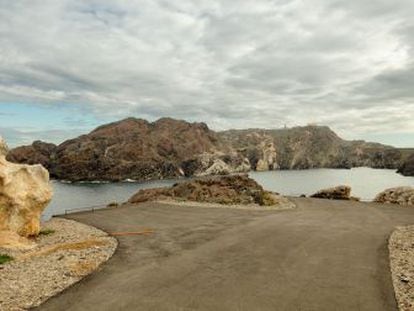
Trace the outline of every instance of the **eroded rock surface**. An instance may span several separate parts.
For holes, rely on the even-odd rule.
[[[57,146],[40,142],[36,142],[29,146],[19,147],[11,150],[8,157],[10,161],[29,164],[40,163],[46,167],[53,178],[75,181],[105,180],[116,181],[129,179],[138,180],[177,178],[184,176],[198,176],[212,174],[222,174],[242,172],[250,169],[260,171],[280,169],[341,168],[364,166],[379,168],[398,168],[402,160],[401,151],[393,147],[362,141],[349,141],[342,139],[328,127],[311,125],[307,126],[271,130],[263,129],[232,130],[220,132],[211,131],[205,123],[194,123],[168,118],[163,118],[154,122],[133,118],[130,118],[101,126],[89,133],[67,141]]]
[[[375,197],[374,201],[380,203],[387,203],[403,205],[414,205],[414,188],[412,187],[394,187],[396,188],[391,188],[387,189],[380,193]]]
[[[6,159],[11,162],[23,164],[29,164],[31,165],[36,164],[40,164],[49,170],[53,169],[52,168],[52,164],[54,156],[57,146],[53,144],[40,141],[36,141],[31,144],[33,145],[26,146],[22,146],[12,149],[7,155]]]
[[[221,152],[214,153],[204,153],[198,156],[193,159],[185,161],[181,164],[182,169],[186,176],[197,176],[220,175],[226,175],[234,173],[241,173],[248,172],[251,168],[249,161],[244,157],[237,153],[233,152],[229,152],[228,154]]]
[[[139,191],[129,199],[129,203],[137,203],[154,200],[172,199],[188,201],[224,204],[256,204],[266,206],[278,204],[277,194],[266,191],[255,181],[244,175],[233,175],[231,176],[218,176],[205,178],[201,178],[176,184],[171,187],[154,189],[144,189]]]
[[[413,154],[406,159],[405,159],[401,165],[398,169],[398,172],[405,176],[414,176],[414,152]]]
[[[343,185],[339,186],[338,186],[321,190],[312,195],[311,196],[311,197],[316,198],[331,199],[336,200],[358,200],[358,199],[351,196],[351,187]]]
[[[26,237],[37,235],[40,229],[40,217],[42,212],[52,198],[52,190],[49,181],[49,175],[47,170],[40,165],[32,165],[16,164],[6,161],[4,152],[0,157],[0,231],[10,231],[16,233],[21,236]],[[5,150],[3,145],[0,150]]]

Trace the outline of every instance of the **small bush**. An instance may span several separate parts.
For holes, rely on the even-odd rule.
[[[260,205],[263,206],[271,206],[277,204],[273,196],[270,192],[264,191],[260,191],[253,194],[253,195],[255,203]]]
[[[8,262],[13,260],[13,257],[10,256],[5,254],[0,254],[0,265]]]
[[[49,235],[55,233],[55,230],[51,229],[44,229],[40,231],[39,234],[40,235]]]
[[[107,207],[118,207],[119,205],[120,204],[116,202],[112,202],[108,204]]]

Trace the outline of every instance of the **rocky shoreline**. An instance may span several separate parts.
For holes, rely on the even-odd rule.
[[[362,141],[348,141],[341,138],[329,128],[324,126],[307,126],[273,130],[263,129],[231,130],[220,132],[213,131],[204,123],[193,123],[164,117],[154,122],[133,118],[129,118],[120,121],[100,126],[89,133],[66,141],[59,145],[36,141],[32,145],[18,147],[11,150],[7,156],[8,160],[16,163],[41,164],[48,169],[52,178],[73,181],[110,181],[135,180],[139,181],[210,175],[221,175],[245,172],[252,170],[260,171],[294,169],[325,168],[349,168],[361,166],[395,169],[399,168],[408,155],[390,146]],[[404,169],[401,173],[411,172]]]
[[[42,229],[34,247],[19,250],[0,248],[0,254],[10,256],[13,260],[0,265],[0,310],[15,311],[25,310],[39,305],[43,302],[67,288],[95,270],[112,256],[117,246],[117,241],[101,230],[70,220],[54,218],[42,225]]]

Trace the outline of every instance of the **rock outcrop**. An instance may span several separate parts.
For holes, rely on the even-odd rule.
[[[51,199],[52,193],[51,187],[49,183],[49,172],[40,165],[35,165],[15,164],[7,161],[4,152],[0,156],[0,231],[7,231],[26,237],[37,235],[40,229],[40,215]],[[0,150],[6,150],[3,144],[0,144]]]
[[[250,171],[251,167],[249,161],[244,157],[239,154],[234,152],[230,152],[226,154],[222,152],[217,152],[215,153],[204,153],[197,156],[193,159],[187,160],[182,163],[181,166],[184,174],[189,177],[194,176],[223,175],[226,175],[234,173],[241,173]]]
[[[245,161],[239,155],[231,156],[231,149],[220,143],[215,132],[211,131],[204,123],[190,123],[183,121],[165,118],[152,123],[139,119],[129,118],[124,120],[101,126],[86,135],[66,141],[55,148],[48,149],[52,157],[47,165],[52,177],[65,180],[76,181],[109,180],[114,182],[128,179],[139,180],[174,178],[220,172],[227,173],[247,170],[239,166]],[[27,149],[17,150],[12,150],[9,158],[20,162],[18,154],[28,154],[35,147],[30,147],[26,153],[21,152]],[[29,160],[21,156],[25,162],[37,162],[32,156]],[[34,153],[40,157],[39,152]]]
[[[101,126],[89,133],[67,141],[57,146],[37,141],[30,146],[17,147],[9,152],[8,159],[13,162],[33,164],[39,163],[46,167],[53,178],[74,181],[85,181],[100,180],[117,181],[129,179],[138,180],[173,178],[243,172],[250,169],[259,171],[281,169],[338,168],[348,168],[360,166],[379,168],[397,168],[402,160],[402,154],[400,150],[389,146],[361,141],[347,141],[342,139],[326,126],[309,126],[270,130],[262,129],[232,130],[221,132],[214,132],[203,123],[192,123],[166,118],[151,123],[141,119],[130,118]]]
[[[375,197],[374,202],[381,203],[386,203],[404,205],[414,205],[414,188],[412,187],[394,187],[396,188],[391,188],[387,189],[380,193]]]
[[[33,165],[34,164],[40,164],[49,170],[52,168],[51,162],[52,163],[57,146],[53,144],[40,141],[33,141],[32,145],[26,146],[21,146],[13,149],[8,153],[7,158],[8,161],[16,163],[27,164]]]
[[[329,199],[336,200],[359,200],[356,198],[351,196],[351,187],[343,185],[334,187],[331,188],[323,189],[310,196],[310,197],[315,198]]]
[[[412,154],[404,160],[400,167],[398,168],[398,172],[405,176],[414,176],[414,153]]]
[[[129,203],[138,203],[147,201],[169,199],[209,203],[228,204],[232,205],[239,204],[257,204],[263,206],[270,206],[278,204],[278,194],[266,191],[256,182],[245,175],[232,175],[230,176],[221,176],[202,178],[179,183],[167,188],[147,189],[140,190],[128,200]]]
[[[253,169],[259,170],[274,169],[298,169],[321,168],[349,168],[363,166],[378,168],[397,168],[401,160],[401,153],[398,149],[376,143],[371,143],[363,141],[347,141],[342,139],[326,126],[309,126],[270,130],[263,129],[231,130],[218,133],[220,138],[228,145],[245,155],[249,160]],[[262,146],[268,146],[267,150]],[[264,160],[269,159],[269,154],[271,161]]]

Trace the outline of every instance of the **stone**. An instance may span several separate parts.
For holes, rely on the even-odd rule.
[[[380,203],[384,203],[404,205],[414,205],[414,187],[393,187],[395,188],[390,188],[385,190],[380,193],[375,197],[374,202]]]
[[[214,153],[204,153],[182,164],[182,169],[185,173],[186,176],[194,176],[201,177],[199,176],[220,175],[225,175],[237,173],[244,173],[249,171],[251,167],[248,159],[244,157],[237,153],[230,153],[226,154],[221,152],[216,152]]]
[[[263,206],[270,206],[278,204],[279,198],[277,194],[264,190],[257,182],[245,175],[232,175],[228,176],[223,176],[205,177],[179,183],[167,188],[149,189],[144,189],[139,191],[129,199],[128,203],[137,203],[156,200],[173,199],[183,201],[189,201],[235,205],[238,204],[244,205],[249,204],[255,204]]]
[[[279,168],[277,162],[277,155],[275,146],[273,142],[271,141],[270,141],[261,142],[259,146],[260,154],[263,156],[258,161],[256,165],[256,171],[264,171],[273,170]]]
[[[323,189],[310,196],[310,197],[315,198],[331,199],[336,200],[349,200],[353,199],[351,196],[351,187],[343,185],[334,187],[331,188]]]
[[[37,236],[40,230],[40,221],[41,213],[50,201],[52,196],[52,189],[49,183],[49,175],[47,170],[40,165],[34,165],[16,164],[9,162],[5,159],[4,152],[0,157],[0,231],[11,231],[23,237]]]
[[[414,176],[414,153],[413,153],[404,160],[398,169],[398,171],[397,172],[405,176]]]
[[[0,158],[1,156],[5,157],[6,156],[8,152],[8,148],[6,143],[2,137],[0,135]]]

